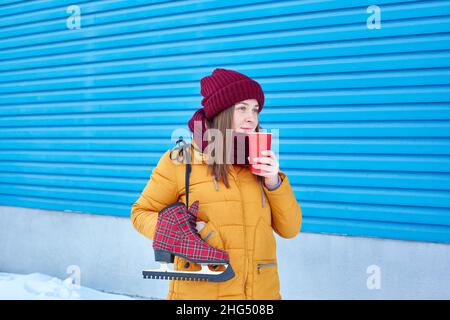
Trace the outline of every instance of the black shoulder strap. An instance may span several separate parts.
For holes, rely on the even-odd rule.
[[[191,164],[189,163],[188,162],[186,166],[185,181],[186,199],[186,207],[189,208],[189,178],[191,170]]]
[[[180,163],[182,163],[185,159],[186,161],[185,181],[186,203],[186,207],[189,208],[189,179],[191,171],[191,161],[190,152],[189,147],[190,149],[190,144],[188,144],[184,141],[182,136],[181,135],[176,143],[176,146],[171,150],[170,157],[172,161],[172,152],[176,150],[180,150],[176,156],[176,160]],[[181,155],[183,158],[178,157]]]

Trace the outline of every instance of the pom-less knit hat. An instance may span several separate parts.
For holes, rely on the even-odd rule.
[[[248,99],[257,99],[259,106],[258,113],[262,110],[264,103],[264,93],[259,83],[245,75],[236,71],[220,68],[216,68],[212,74],[201,79],[201,94],[203,97],[201,103],[204,107],[197,110],[189,121],[188,124],[190,131],[194,133],[194,137],[199,136],[201,140],[206,129],[206,119],[210,121],[218,114],[224,110],[231,107],[238,102]],[[201,121],[201,132],[194,132],[194,121]],[[201,141],[198,145],[202,147],[202,152],[209,142]]]

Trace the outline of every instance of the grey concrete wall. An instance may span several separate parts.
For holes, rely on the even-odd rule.
[[[397,240],[301,233],[296,238],[287,240],[277,237],[279,268],[283,299],[450,299],[450,245]],[[80,266],[81,285],[108,292],[163,299],[168,291],[168,281],[145,280],[140,277],[143,269],[160,267],[153,260],[152,243],[136,232],[127,217],[116,217],[0,206],[0,272],[27,273],[38,272],[64,279],[68,277],[67,268],[72,265]]]
[[[306,233],[300,233],[294,240],[278,239],[278,257],[281,261],[280,271],[283,290],[285,299],[450,299],[450,244],[430,243],[374,238],[340,236]]]
[[[144,297],[165,298],[163,293],[169,289],[166,281],[146,280],[142,279],[142,269],[158,268],[159,264],[154,262],[151,242],[135,231],[129,218],[41,210],[17,207],[0,207],[0,272],[27,273],[38,272],[64,279],[68,277],[67,268],[72,265],[79,266],[81,272],[80,277],[80,285],[103,291]]]

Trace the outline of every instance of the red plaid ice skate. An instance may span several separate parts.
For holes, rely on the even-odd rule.
[[[195,229],[195,222],[193,218],[197,218],[198,201],[195,201],[191,206],[188,211],[185,204],[181,202],[177,202],[165,207],[159,212],[157,224],[153,242],[153,248],[155,252],[155,257],[157,261],[173,262],[173,255],[182,257],[196,263],[223,264],[229,263],[229,257],[227,252],[212,247],[199,236]]]

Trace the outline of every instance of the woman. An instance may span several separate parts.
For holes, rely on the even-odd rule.
[[[260,169],[262,173],[257,175],[251,172],[248,163],[238,163],[234,157],[231,164],[226,162],[228,149],[222,152],[223,159],[216,158],[212,161],[212,155],[207,151],[208,141],[201,137],[209,137],[207,129],[215,129],[222,133],[223,140],[227,138],[226,129],[232,129],[235,133],[258,132],[260,128],[258,118],[264,103],[264,94],[259,84],[254,80],[236,71],[218,68],[212,74],[201,79],[202,108],[197,110],[188,124],[194,135],[190,150],[192,166],[189,189],[189,205],[197,199],[199,203],[198,220],[205,222],[197,224],[200,236],[212,246],[228,252],[235,277],[225,282],[203,282],[170,280],[168,300],[190,299],[281,299],[276,252],[276,243],[273,231],[285,238],[294,238],[300,230],[302,219],[301,209],[295,198],[288,177],[279,170],[278,161],[274,153],[270,151],[256,159],[255,168]],[[139,199],[132,207],[131,220],[137,231],[152,240],[156,225],[158,212],[166,206],[177,201],[186,202],[184,185],[185,165],[179,165],[170,159],[170,149],[160,159]],[[175,257],[174,266],[175,270],[198,271],[201,267],[182,258]],[[227,149],[227,142],[214,139],[214,143]],[[236,150],[237,144],[233,143],[229,148]]]

